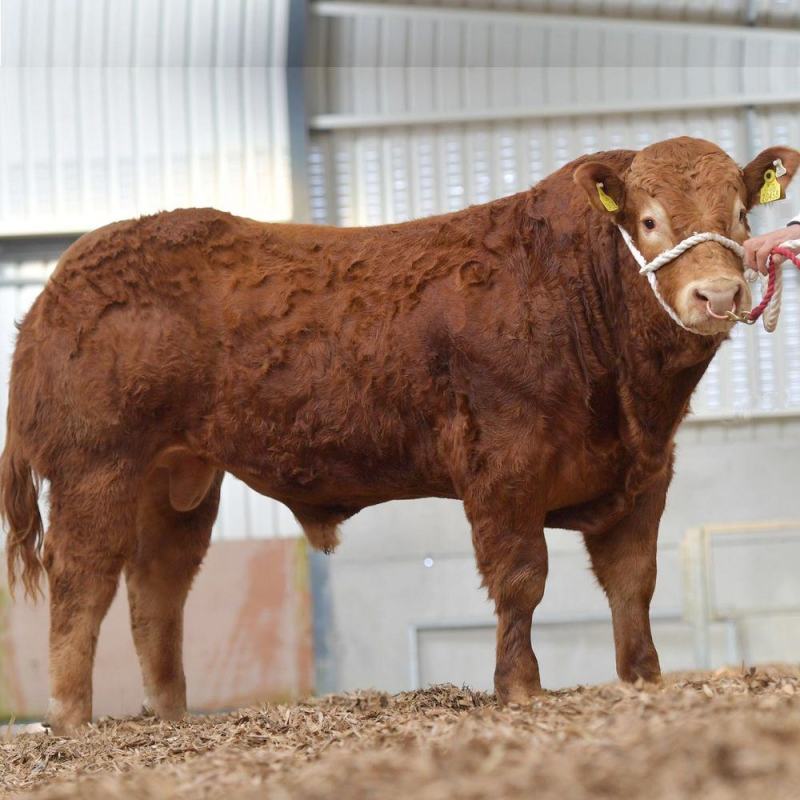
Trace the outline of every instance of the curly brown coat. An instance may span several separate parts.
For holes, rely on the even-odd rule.
[[[351,229],[258,222],[209,209],[183,209],[110,225],[86,235],[69,248],[20,327],[11,376],[8,433],[0,481],[11,580],[22,563],[26,589],[35,592],[41,563],[48,573],[51,608],[51,722],[58,731],[70,731],[91,716],[91,670],[97,631],[124,569],[148,705],[167,718],[186,710],[181,641],[183,602],[207,548],[224,471],[291,507],[315,547],[334,549],[337,525],[366,506],[398,498],[451,497],[462,499],[472,527],[477,562],[498,614],[496,687],[501,700],[521,701],[540,688],[538,669],[530,644],[531,614],[542,596],[547,569],[545,525],[580,530],[612,607],[619,674],[625,679],[659,676],[647,615],[655,580],[655,541],[671,473],[674,435],[694,389],[726,333],[698,337],[677,327],[660,308],[615,229],[618,221],[634,230],[643,191],[668,207],[676,234],[696,223],[733,235],[725,216],[736,198],[751,206],[761,170],[779,151],[768,150],[743,172],[717,147],[701,140],[681,139],[634,151],[615,151],[576,160],[528,191],[459,212],[401,224]],[[698,247],[658,273],[666,299],[675,305],[681,287],[713,260],[729,280],[741,280],[741,265],[722,247],[701,257]],[[50,528],[43,538],[35,479],[50,482]],[[620,203],[617,215],[601,210],[592,196],[598,178]],[[799,157],[784,147],[780,152],[791,179]]]

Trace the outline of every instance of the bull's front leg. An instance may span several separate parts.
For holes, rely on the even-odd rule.
[[[665,475],[638,497],[632,511],[624,518],[605,531],[584,535],[585,544],[590,556],[593,570],[608,598],[612,616],[615,645],[617,673],[622,680],[633,682],[640,678],[649,681],[658,681],[661,675],[658,656],[652,639],[649,611],[656,580],[657,537],[660,519],[664,508],[669,476]]]
[[[531,645],[532,614],[543,597],[548,567],[548,558],[543,529],[543,515],[535,516],[530,506],[505,497],[502,503],[496,500],[478,505],[465,500],[465,508],[471,523],[477,563],[490,597],[495,603],[497,622],[496,665],[494,677],[495,690],[500,703],[526,703],[541,687],[538,664]]]

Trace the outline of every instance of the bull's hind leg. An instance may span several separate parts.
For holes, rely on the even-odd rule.
[[[100,625],[115,594],[123,561],[132,536],[134,509],[130,484],[116,469],[106,471],[86,471],[80,484],[66,489],[56,480],[52,483],[50,497],[50,522],[45,543],[43,561],[48,578],[50,601],[49,669],[51,697],[46,721],[57,735],[68,735],[92,718],[92,670]]]
[[[631,513],[607,531],[584,536],[585,544],[590,556],[593,570],[608,598],[612,616],[618,676],[623,680],[632,682],[639,678],[653,682],[660,678],[659,660],[652,638],[649,614],[650,605],[656,582],[656,561],[658,528],[666,497],[666,480],[649,489],[639,496]]]
[[[186,686],[182,660],[183,615],[185,602],[192,582],[206,553],[218,507],[222,473],[199,475],[204,494],[194,492],[199,504],[187,511],[188,502],[181,502],[175,489],[182,484],[172,479],[165,468],[153,472],[140,499],[136,523],[138,539],[136,548],[125,565],[132,631],[143,675],[146,709],[165,719],[177,719],[186,712]],[[186,497],[193,492],[186,482]],[[177,504],[184,510],[175,510]]]
[[[548,558],[542,519],[535,516],[532,508],[519,506],[514,498],[502,503],[496,502],[489,507],[472,507],[469,501],[465,499],[465,508],[471,523],[477,563],[490,597],[495,603],[497,619],[496,664],[494,679],[496,694],[500,702],[525,703],[541,689],[538,663],[531,645],[532,614],[543,597],[548,567]]]

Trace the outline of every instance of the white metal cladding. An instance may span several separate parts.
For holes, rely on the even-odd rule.
[[[800,31],[794,26],[778,29],[724,25],[653,22],[628,19],[466,10],[461,8],[329,1],[312,4],[310,60],[308,91],[312,128],[320,129],[529,117],[674,109],[735,107],[800,101]]]
[[[769,24],[779,26],[800,22],[800,4],[795,0],[694,0],[446,0],[436,3],[431,0],[411,0],[404,5],[439,5],[451,8],[512,11],[547,12],[555,14],[576,14],[675,21],[682,20],[713,22]],[[368,0],[369,5],[397,4],[397,0]]]
[[[800,102],[800,34],[788,58],[773,67],[639,66],[630,70],[602,66],[424,67],[362,67],[310,68],[306,70],[312,130],[320,130],[511,119],[641,113],[787,105]]]
[[[339,5],[387,6],[444,8],[468,11],[548,13],[554,15],[569,15],[634,19],[671,22],[686,21],[701,23],[729,23],[768,25],[776,27],[788,27],[800,20],[800,2],[796,0],[506,0],[405,0],[323,0],[311,0],[312,5],[330,5],[334,2]]]
[[[631,2],[616,0],[454,0],[445,4],[422,0],[416,3],[319,0],[311,3],[310,50],[315,56],[307,81],[312,133],[309,149],[309,204],[313,220],[346,225],[382,223],[457,209],[523,189],[580,154],[618,147],[639,148],[659,139],[686,133],[714,140],[742,163],[768,144],[800,145],[800,2],[715,1]],[[694,398],[697,418],[800,413],[800,275],[786,267],[783,317],[777,334],[739,327],[713,364]],[[775,227],[797,211],[790,201],[753,214],[754,231]]]
[[[109,66],[118,67],[184,66],[201,67],[251,66],[256,67],[282,66],[286,63],[288,22],[291,0],[56,0],[1,0],[2,36],[0,40],[0,63],[4,66],[37,67]]]
[[[344,0],[317,0],[311,3],[309,65],[338,67],[359,66],[382,67],[422,66],[426,67],[531,66],[699,66],[776,65],[792,57],[790,50],[799,33],[793,23],[774,27],[720,24],[715,20],[701,23],[643,19],[633,11],[630,16],[594,15],[540,13],[503,8],[494,10],[438,4],[348,2]],[[702,3],[691,4],[699,9]]]
[[[284,220],[292,215],[289,127],[285,69],[41,69],[0,69],[0,95],[3,105],[0,117],[0,235],[86,231],[114,220],[176,207],[212,205],[232,212],[263,219]]]
[[[226,475],[223,483],[220,509],[213,533],[214,540],[286,537],[300,536],[300,527],[289,509],[276,501],[258,494],[231,475]],[[16,332],[13,321],[21,319],[40,291],[56,262],[32,260],[23,262],[4,260],[0,255],[0,381],[0,452],[3,446],[6,433],[5,423],[8,401],[7,385]],[[46,514],[46,496],[41,504]],[[0,547],[3,532],[0,528]]]
[[[310,205],[314,221],[346,225],[378,224],[458,209],[526,188],[580,154],[618,147],[641,147],[659,139],[686,133],[716,141],[741,163],[747,160],[748,147],[772,144],[800,144],[800,107],[789,107],[760,113],[745,110],[576,117],[556,119],[491,121],[482,123],[387,127],[314,133],[309,148]],[[695,416],[701,419],[800,413],[800,274],[786,266],[783,314],[776,334],[766,334],[761,327],[738,327],[710,368],[693,401]],[[789,200],[756,212],[753,219],[755,230],[777,226],[800,209],[800,188],[792,188]]]

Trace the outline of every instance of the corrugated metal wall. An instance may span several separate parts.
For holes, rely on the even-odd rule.
[[[407,0],[403,3],[396,0],[355,0],[351,2],[336,1],[339,6],[395,6],[402,5],[416,7],[433,6],[463,10],[514,11],[582,16],[637,18],[656,21],[690,21],[720,23],[748,23],[781,27],[800,23],[800,6],[796,0],[437,0]]]
[[[350,3],[329,0],[312,4],[310,61],[321,69],[310,88],[314,127],[334,127],[366,121],[391,124],[425,116],[443,120],[462,117],[557,116],[565,111],[606,113],[626,109],[712,107],[768,102],[783,98],[797,99],[798,33],[795,29],[763,29],[745,26],[652,22],[642,20],[463,10],[437,4],[413,5]]]
[[[0,53],[0,374],[6,382],[13,345],[13,323],[29,307],[55,264],[53,249],[44,238],[38,256],[35,236],[86,231],[111,221],[173,207],[209,205],[256,218],[285,221],[293,216],[297,202],[292,181],[288,70],[290,0],[1,0]],[[286,508],[249,490],[245,485],[228,475],[214,538],[262,538],[298,535],[298,525]],[[5,420],[7,391],[0,391],[0,419]],[[14,237],[29,236],[20,255]],[[5,432],[0,424],[0,447]]]
[[[708,112],[501,122],[342,131],[313,136],[309,150],[310,203],[314,220],[346,225],[375,224],[461,208],[527,187],[579,154],[623,146],[642,146],[659,139],[686,132],[716,141],[742,162],[746,160],[746,127],[754,121],[746,111],[722,111]],[[800,412],[800,276],[793,270],[784,270],[785,287],[783,314],[777,333],[768,335],[760,326],[754,330],[739,327],[713,364],[693,402],[697,418]],[[778,111],[763,113],[756,121],[765,142],[791,144],[800,142],[800,113]],[[800,192],[795,186],[788,201],[753,218],[760,229],[776,226],[800,209]]]
[[[67,67],[80,66],[141,67],[164,66],[218,67],[246,66],[255,67],[283,66],[286,62],[288,21],[291,0],[2,0],[2,37],[0,41],[0,65],[15,67]]]
[[[293,199],[289,160],[290,141],[285,70],[279,69],[37,69],[0,69],[0,96],[4,105],[0,120],[0,236],[9,235],[86,231],[113,220],[175,207],[212,205],[232,212],[265,219],[290,219]]]
[[[309,203],[313,221],[348,225],[375,224],[457,209],[526,188],[579,154],[620,147],[639,148],[659,139],[687,133],[716,141],[742,164],[767,144],[800,144],[800,33],[795,26],[779,30],[714,23],[745,19],[748,3],[671,3],[659,7],[675,18],[702,20],[703,24],[520,13],[508,9],[533,8],[527,3],[407,4],[325,1],[312,4],[311,49],[321,66],[309,72],[312,139],[309,146]],[[800,401],[800,275],[787,269],[784,312],[777,335],[738,329],[711,367],[694,400],[695,419],[799,413]],[[800,188],[794,186],[788,201],[753,214],[755,230],[774,227],[800,210]],[[538,4],[537,10],[596,13],[624,4],[598,3]],[[759,20],[777,22],[782,14],[800,14],[800,3],[759,5]],[[625,4],[629,13],[652,16],[653,4]]]
[[[624,2],[620,0],[472,0],[434,3],[346,2],[328,0],[309,4],[307,108],[310,137],[307,168],[311,219],[340,224],[371,224],[451,210],[525,188],[576,155],[608,147],[639,146],[670,135],[688,133],[714,139],[741,161],[764,144],[800,142],[800,2],[725,0]],[[3,0],[0,138],[0,236],[79,231],[119,218],[173,206],[210,204],[263,219],[288,219],[296,206],[289,169],[290,132],[286,70],[206,67],[286,64],[289,0],[119,0]],[[699,418],[800,412],[800,281],[787,271],[783,318],[777,335],[739,330],[711,369],[694,403]],[[287,510],[229,478],[216,535],[238,537],[297,533],[297,525]],[[8,259],[2,264],[0,374],[4,374],[10,353],[11,323],[34,297],[49,265]],[[762,227],[775,224],[795,208],[789,202],[757,220]],[[193,69],[149,69],[166,63]],[[776,28],[744,27],[747,20]],[[43,69],[79,65],[98,69]]]

